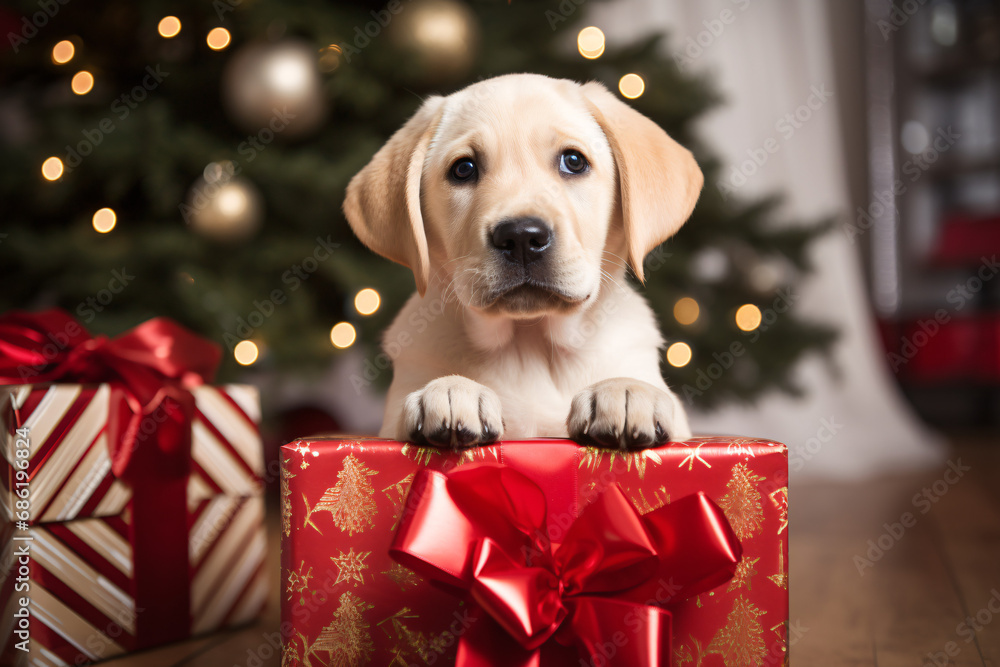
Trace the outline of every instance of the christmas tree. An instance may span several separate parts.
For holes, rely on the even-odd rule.
[[[770,387],[793,391],[789,370],[803,354],[828,348],[834,332],[795,316],[793,287],[809,271],[808,246],[825,226],[774,227],[777,199],[745,203],[716,189],[720,166],[692,132],[692,122],[720,100],[708,82],[683,70],[658,36],[635,43],[613,43],[587,21],[579,2],[391,0],[387,3],[255,0],[52,3],[48,9],[33,0],[22,0],[18,12],[0,9],[2,101],[0,188],[6,207],[0,243],[1,309],[61,306],[76,315],[95,333],[117,333],[152,316],[167,315],[228,347],[225,376],[237,375],[238,362],[287,374],[322,368],[358,339],[369,359],[377,359],[376,338],[414,287],[409,272],[367,252],[353,237],[339,209],[347,182],[430,93],[446,93],[480,79],[505,73],[527,71],[582,81],[601,80],[697,154],[708,183],[688,225],[647,259],[645,291],[671,344],[663,361],[669,382],[690,402],[703,405],[758,396]]]

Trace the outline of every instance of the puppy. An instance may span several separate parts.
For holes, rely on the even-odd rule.
[[[432,96],[349,183],[343,208],[354,233],[373,251],[413,270],[417,290],[387,332],[383,344],[393,358],[394,376],[388,395],[381,436],[447,447],[466,447],[505,439],[560,436],[607,447],[635,449],[691,437],[684,407],[661,377],[659,352],[663,342],[650,307],[624,280],[627,266],[642,281],[644,256],[678,230],[692,212],[704,180],[692,155],[652,122],[597,83],[580,84],[533,74],[516,74],[481,81],[446,97]]]

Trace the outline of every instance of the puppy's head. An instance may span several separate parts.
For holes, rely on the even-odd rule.
[[[521,318],[583,308],[597,298],[603,278],[620,274],[626,261],[641,280],[644,255],[679,229],[692,211],[704,179],[691,154],[650,121],[595,82],[583,85],[536,75],[508,75],[477,83],[449,96],[430,98],[349,183],[344,208],[348,221],[362,242],[379,254],[411,268],[421,295],[432,279],[452,288],[463,305],[483,312]]]

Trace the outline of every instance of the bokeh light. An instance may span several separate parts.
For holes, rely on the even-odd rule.
[[[357,335],[354,326],[347,322],[340,322],[332,327],[330,337],[333,345],[339,349],[343,349],[349,347],[355,342]]]
[[[78,95],[84,95],[88,93],[92,90],[94,83],[94,77],[89,71],[83,70],[74,75],[71,82],[71,87],[74,93]]]
[[[72,42],[68,40],[62,40],[53,47],[52,54],[52,59],[55,64],[64,64],[69,62],[75,56],[75,48]]]
[[[158,31],[159,35],[165,38],[172,38],[179,34],[181,30],[181,22],[176,16],[166,16],[158,23]]]
[[[741,330],[749,332],[754,330],[760,325],[762,317],[760,309],[756,306],[752,304],[745,304],[738,309],[735,315],[735,320],[737,325]]]
[[[595,59],[599,57],[604,53],[605,47],[605,35],[600,29],[594,26],[583,28],[578,35],[577,43],[580,54],[584,57],[590,59]]]
[[[257,345],[253,342],[249,340],[243,340],[236,345],[234,349],[234,355],[235,359],[240,365],[247,366],[251,365],[256,362],[259,357],[259,350]]]
[[[64,169],[63,162],[57,157],[53,156],[45,160],[42,165],[41,169],[43,176],[46,180],[53,181],[57,180],[62,176]]]
[[[622,77],[619,82],[619,90],[623,96],[629,99],[633,99],[637,98],[643,94],[645,87],[644,80],[638,74],[630,73]]]
[[[355,297],[354,304],[358,312],[363,315],[370,315],[377,311],[380,305],[380,296],[378,292],[371,288],[366,288],[359,291]]]
[[[692,355],[692,351],[689,345],[683,342],[675,342],[669,346],[666,353],[666,357],[669,364],[675,367],[681,367],[685,366],[691,361]]]
[[[700,308],[698,302],[694,299],[690,297],[685,297],[678,300],[674,305],[673,312],[675,318],[681,325],[689,325],[694,323],[698,318],[700,314]]]
[[[95,231],[104,234],[113,230],[116,225],[116,215],[113,209],[105,207],[100,209],[94,213],[92,220],[92,224]]]
[[[231,41],[231,35],[227,29],[220,27],[216,27],[209,32],[206,39],[208,46],[213,50],[220,51],[228,47]]]

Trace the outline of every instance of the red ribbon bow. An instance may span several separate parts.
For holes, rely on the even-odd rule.
[[[112,392],[108,422],[108,440],[113,473],[131,484],[133,495],[131,503],[137,638],[139,646],[148,646],[187,636],[190,624],[186,489],[190,466],[192,421],[195,410],[192,388],[212,380],[221,357],[221,348],[166,318],[154,318],[114,339],[95,337],[63,310],[54,309],[38,313],[15,311],[0,316],[0,384],[33,384],[56,382],[111,384]]]
[[[657,605],[678,601],[717,586],[732,577],[743,551],[722,511],[704,494],[694,494],[641,516],[618,487],[612,484],[575,518],[568,516],[564,533],[554,534],[546,527],[546,495],[535,483],[510,467],[478,464],[447,473],[423,469],[416,474],[390,553],[394,559],[441,586],[469,599],[492,620],[476,621],[460,639],[455,667],[536,667],[569,645],[585,658],[597,654],[599,647],[615,646],[614,654],[603,663],[611,667],[652,667],[670,664],[670,612]]]

